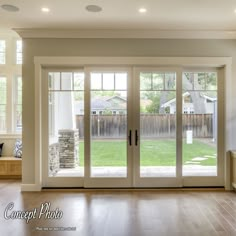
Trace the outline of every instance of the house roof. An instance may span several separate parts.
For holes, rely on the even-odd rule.
[[[126,109],[126,99],[120,96],[116,95],[111,97],[108,96],[98,97],[91,99],[91,109],[94,110],[104,110],[108,109],[113,110],[122,110]],[[83,101],[78,101],[80,102],[76,102],[75,107],[75,112],[78,113],[82,110],[84,109],[84,105]],[[116,102],[119,101],[121,102]]]
[[[172,99],[161,105],[162,108],[165,108],[169,106],[174,103],[176,103],[176,98],[175,98],[173,99]],[[217,101],[217,98],[215,97],[210,97],[209,95],[203,94],[201,92],[200,96],[201,94],[201,97],[209,100],[213,102],[213,101]],[[190,95],[190,93],[188,92],[186,92],[182,94],[182,97],[186,97]]]
[[[165,107],[171,106],[169,105],[176,102],[176,98],[175,98],[173,99],[172,99],[161,105],[162,108],[167,108]],[[182,97],[185,97],[189,95],[189,92],[186,92],[182,94]]]

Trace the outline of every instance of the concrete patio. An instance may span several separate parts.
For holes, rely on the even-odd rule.
[[[144,166],[146,167],[141,167],[140,174],[141,172],[141,177],[175,177],[176,175],[176,167],[174,166]],[[94,177],[126,177],[127,175],[127,168],[125,167],[111,167],[108,166],[104,167],[92,167],[91,170],[91,176]],[[217,174],[217,170],[216,166],[210,166],[190,165],[184,165],[183,168],[183,176],[216,176]],[[84,167],[75,167],[77,168],[67,169],[60,169],[54,177],[83,177],[84,175]]]

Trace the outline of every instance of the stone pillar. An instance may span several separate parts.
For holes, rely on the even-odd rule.
[[[49,146],[49,176],[55,176],[59,169],[59,145],[58,143],[54,143]]]
[[[58,131],[59,135],[59,154],[60,164],[60,168],[75,168],[79,162],[79,133],[78,129],[64,129]]]

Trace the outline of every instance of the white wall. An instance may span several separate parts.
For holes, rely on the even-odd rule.
[[[23,184],[33,184],[35,181],[34,172],[35,174],[35,164],[34,153],[35,149],[34,140],[34,122],[35,118],[34,113],[34,65],[34,56],[132,56],[181,57],[201,57],[228,56],[233,57],[232,74],[232,79],[226,82],[226,122],[227,126],[226,131],[226,150],[236,148],[236,125],[236,106],[233,106],[236,96],[234,89],[236,85],[236,40],[205,40],[159,39],[51,39],[23,39],[24,45],[24,53],[23,76],[24,81],[23,94],[23,138],[24,148],[23,171]]]

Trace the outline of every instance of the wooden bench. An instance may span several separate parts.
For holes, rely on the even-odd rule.
[[[0,157],[0,179],[12,178],[15,179],[21,179],[22,175],[22,160],[21,158],[9,157]]]

